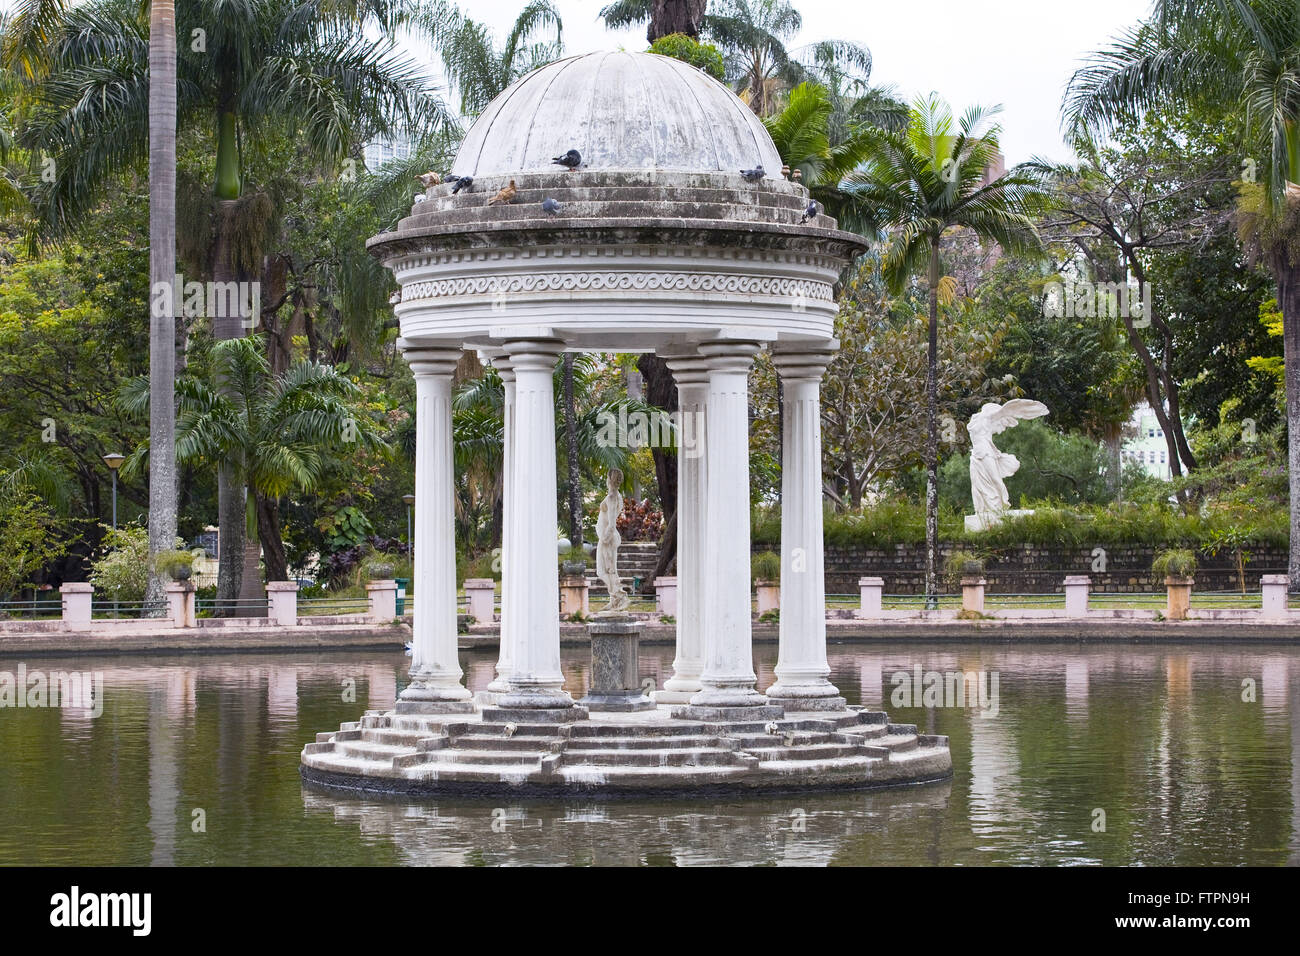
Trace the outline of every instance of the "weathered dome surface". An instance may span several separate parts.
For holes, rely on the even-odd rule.
[[[652,169],[732,173],[762,164],[771,176],[782,167],[781,157],[760,120],[732,91],[700,70],[678,60],[649,53],[601,52],[565,58],[536,70],[507,89],[486,108],[467,134],[452,169],[459,175],[486,176],[557,168],[550,161],[570,149],[578,149],[589,168],[607,170]]]

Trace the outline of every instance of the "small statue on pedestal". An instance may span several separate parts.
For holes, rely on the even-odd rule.
[[[623,477],[620,469],[611,469],[607,477],[607,494],[600,504],[597,524],[596,569],[597,577],[605,583],[609,594],[609,599],[602,613],[626,612],[630,604],[629,596],[622,586],[617,570],[617,553],[622,540],[617,528],[617,520],[623,509],[623,499],[619,490]]]

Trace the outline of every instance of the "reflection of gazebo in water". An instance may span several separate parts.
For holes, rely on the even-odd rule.
[[[834,349],[832,283],[864,244],[823,215],[807,216],[808,192],[780,175],[781,159],[759,119],[730,90],[683,62],[648,54],[612,53],[570,57],[537,70],[498,96],[468,132],[452,170],[474,180],[469,190],[434,185],[397,228],[369,242],[401,284],[401,344],[417,383],[416,605],[411,680],[392,715],[372,715],[304,751],[305,774],[321,781],[343,774],[383,776],[401,790],[427,759],[441,788],[455,780],[457,737],[489,735],[488,724],[525,736],[600,736],[564,688],[560,666],[553,368],[563,350],[653,351],[667,360],[678,386],[680,413],[703,420],[703,456],[679,456],[677,649],[673,676],[658,693],[659,710],[635,717],[643,735],[719,737],[714,731],[758,729],[788,746],[825,748],[805,754],[855,763],[851,782],[928,779],[950,773],[946,742],[847,708],[829,678],[825,646],[819,380]],[[481,712],[471,702],[458,664],[450,395],[453,368],[463,349],[475,349],[498,369],[506,386],[501,647],[497,674]],[[765,346],[782,378],[785,396],[780,644],[776,683],[760,694],[752,664],[751,634],[747,372]],[[370,740],[414,751],[419,733],[439,738],[389,774],[379,770],[387,751],[365,747]],[[557,780],[589,780],[563,752],[538,772]],[[727,774],[762,764],[724,740]],[[572,148],[581,152],[583,166],[571,172],[551,162]],[[835,768],[807,765],[805,783],[830,782]],[[512,202],[489,202],[511,182],[518,190]],[[751,183],[739,171],[762,165],[767,175]]]

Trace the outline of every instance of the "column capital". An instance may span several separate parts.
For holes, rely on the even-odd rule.
[[[513,364],[504,350],[497,348],[479,348],[477,352],[480,362],[493,368],[504,382],[513,382],[514,378],[513,371]]]
[[[400,340],[398,345],[403,357],[411,368],[414,375],[418,377],[431,376],[443,376],[450,377],[454,372],[463,353],[463,349],[457,346],[433,346],[419,345]]]
[[[701,384],[708,384],[708,359],[697,353],[687,354],[663,356],[665,362],[673,375],[674,381],[678,386]]]
[[[502,347],[513,370],[545,368],[549,371],[566,348],[565,343],[558,338],[530,338],[508,339],[502,343]]]
[[[754,357],[761,348],[761,344],[754,341],[719,341],[704,343],[699,346],[699,352],[705,361],[705,367],[710,371],[730,371],[747,372],[752,365]]]
[[[826,368],[838,350],[839,341],[833,339],[826,342],[788,345],[771,350],[771,358],[783,382],[810,381],[819,381],[825,372]]]

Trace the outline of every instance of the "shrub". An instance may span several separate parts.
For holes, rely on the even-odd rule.
[[[986,562],[984,557],[978,553],[959,549],[950,552],[944,562],[943,569],[943,579],[948,586],[954,588],[960,585],[962,577],[981,576],[985,573]]]
[[[623,512],[617,518],[616,526],[622,540],[626,542],[645,541],[655,541],[661,537],[663,529],[663,513],[652,506],[648,499],[639,502],[634,499],[629,498],[624,500]]]
[[[149,576],[148,533],[146,529],[137,525],[127,525],[106,532],[99,557],[93,561],[89,580],[97,593],[110,600],[122,602],[136,602],[144,600]]]
[[[717,79],[722,80],[725,74],[724,60],[721,51],[714,45],[700,42],[684,34],[675,33],[661,37],[650,45],[649,52],[678,59],[698,68]]]
[[[194,552],[188,550],[174,549],[174,550],[159,552],[154,559],[154,566],[158,573],[165,576],[174,581],[189,580],[195,558]]]
[[[0,601],[33,584],[34,577],[42,572],[46,566],[65,554],[74,539],[68,535],[66,523],[57,518],[36,496],[19,491],[0,494]]]
[[[1165,549],[1158,551],[1152,564],[1152,570],[1158,578],[1189,578],[1193,576],[1197,568],[1197,559],[1194,551],[1187,549]]]
[[[753,555],[751,559],[751,574],[754,582],[774,582],[779,581],[781,572],[781,563],[780,558],[775,552],[765,551]]]

